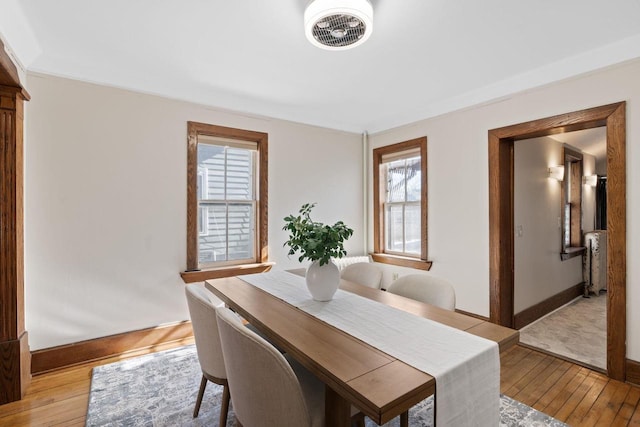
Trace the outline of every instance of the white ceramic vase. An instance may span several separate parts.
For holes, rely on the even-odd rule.
[[[306,282],[308,289],[314,300],[319,301],[330,301],[340,285],[340,275],[338,267],[331,261],[328,263],[320,266],[319,261],[315,261],[307,268],[306,278]]]

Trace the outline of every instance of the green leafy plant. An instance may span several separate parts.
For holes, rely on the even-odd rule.
[[[290,215],[284,218],[285,222],[283,229],[290,232],[289,240],[282,245],[291,247],[287,255],[294,255],[299,251],[301,254],[298,259],[301,263],[305,258],[311,261],[319,261],[320,266],[329,263],[331,258],[340,258],[347,255],[342,243],[353,234],[353,230],[340,221],[331,226],[318,222],[313,221],[310,217],[310,213],[312,209],[316,204],[303,204],[298,216]]]

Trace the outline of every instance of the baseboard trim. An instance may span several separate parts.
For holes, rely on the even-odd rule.
[[[485,321],[490,322],[490,319],[487,317],[483,316],[473,313],[458,309],[455,309],[455,312],[462,314]]]
[[[31,353],[31,373],[35,375],[87,362],[151,348],[167,343],[189,339],[193,336],[192,326],[190,320],[176,323],[123,333],[65,345],[38,350]]]
[[[531,323],[583,294],[584,290],[584,282],[579,283],[545,300],[514,315],[514,328],[519,329]]]
[[[640,387],[640,362],[634,361],[635,360],[626,359],[626,382]]]

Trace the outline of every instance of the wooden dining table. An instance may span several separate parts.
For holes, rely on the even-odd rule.
[[[290,355],[325,383],[325,425],[333,427],[350,427],[352,404],[367,416],[380,425],[403,413],[435,392],[435,380],[432,376],[413,367],[330,325],[276,297],[236,277],[207,280],[204,285],[230,307],[265,335],[270,341]],[[496,342],[501,352],[519,341],[519,332],[481,319],[444,309],[379,290],[342,280],[340,289]]]

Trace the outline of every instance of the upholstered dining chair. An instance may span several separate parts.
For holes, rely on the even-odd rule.
[[[324,384],[302,366],[279,352],[275,347],[251,330],[244,327],[237,315],[227,308],[220,307],[216,309],[220,336],[234,409],[238,421],[244,427],[307,427],[324,426]],[[351,410],[357,414],[352,418],[360,426],[364,426],[364,417],[355,410]]]
[[[455,310],[455,292],[453,286],[445,280],[431,275],[421,274],[409,274],[398,278],[388,286],[387,291],[391,293],[434,305],[449,310]],[[408,427],[408,411],[401,415],[400,423],[402,427]]]
[[[450,283],[443,279],[435,276],[423,274],[410,274],[400,277],[390,284],[387,290],[388,292],[437,306],[449,310],[455,310],[455,292],[453,287]]]
[[[382,271],[375,263],[363,262],[359,262],[345,266],[341,273],[341,278],[356,283],[369,287],[377,289],[380,289],[382,276]]]
[[[193,415],[195,419],[198,415],[207,383],[210,381],[223,386],[223,392],[219,423],[220,427],[226,426],[230,397],[226,371],[217,324],[216,306],[224,306],[221,302],[213,303],[215,296],[199,284],[188,284],[185,289],[196,345],[197,353],[202,372],[202,378]]]

